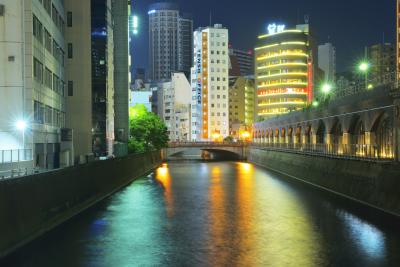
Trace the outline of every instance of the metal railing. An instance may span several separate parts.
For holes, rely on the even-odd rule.
[[[297,153],[320,156],[343,158],[352,159],[368,160],[377,161],[375,160],[384,161],[395,161],[393,145],[377,145],[355,144],[305,144],[283,143],[252,143],[251,146],[261,149],[279,151]]]
[[[168,144],[168,148],[187,147],[216,147],[231,146],[240,147],[246,144],[242,142],[171,142]]]
[[[395,72],[390,72],[392,73],[387,73],[383,75],[372,79],[368,79],[368,81],[362,80],[362,79],[345,88],[337,88],[337,91],[333,94],[333,98],[336,99],[343,98],[348,96],[355,95],[368,90],[372,90],[377,87],[388,86],[392,89],[395,89],[397,85],[396,81],[396,77],[397,73]],[[368,89],[368,86],[372,87]]]
[[[15,149],[13,150],[0,150],[0,164],[9,163],[13,163],[32,160],[32,149]]]

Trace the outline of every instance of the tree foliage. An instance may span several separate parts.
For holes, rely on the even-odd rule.
[[[168,139],[167,128],[163,121],[155,114],[146,110],[146,106],[139,104],[130,108],[130,138],[128,146],[130,153],[137,153],[149,151],[156,150],[166,147],[168,143]]]

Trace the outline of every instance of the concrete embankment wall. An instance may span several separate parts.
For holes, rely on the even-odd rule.
[[[262,150],[250,147],[248,159],[251,162],[256,164],[301,180],[334,192],[362,203],[382,210],[395,215],[400,216],[400,165],[397,163],[378,163],[353,160],[337,159],[283,152]]]
[[[162,161],[161,152],[152,152],[150,153],[140,154],[104,161],[98,161],[87,164],[46,173],[0,181],[0,258],[39,236],[118,190],[140,176],[145,174],[158,166]]]

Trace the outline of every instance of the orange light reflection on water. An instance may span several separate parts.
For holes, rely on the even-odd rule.
[[[164,189],[164,193],[166,205],[167,214],[170,219],[174,214],[174,202],[171,190],[171,178],[169,170],[168,165],[167,163],[163,163],[156,171],[156,174],[155,179],[162,184],[162,185]]]

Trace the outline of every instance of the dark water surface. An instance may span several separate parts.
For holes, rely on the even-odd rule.
[[[399,221],[317,190],[310,186],[290,180],[248,163],[234,162],[174,162],[157,169],[154,174],[139,179],[126,188],[19,251],[0,265],[5,266],[96,266],[118,267],[139,266],[400,266],[400,242]]]

